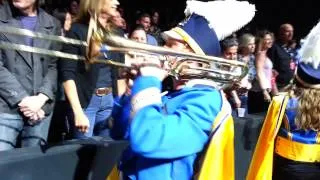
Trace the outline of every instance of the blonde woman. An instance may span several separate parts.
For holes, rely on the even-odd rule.
[[[255,58],[254,54],[256,46],[255,41],[255,36],[249,33],[244,33],[246,34],[241,35],[238,40],[239,44],[238,48],[238,52],[239,60],[248,64],[249,70],[248,75],[248,79],[251,83],[256,74],[255,65]]]
[[[111,113],[113,105],[114,82],[116,78],[116,72],[106,65],[98,64],[92,64],[89,68],[85,62],[79,62],[64,60],[61,63],[61,76],[66,96],[71,108],[70,114],[70,118],[73,119],[74,127],[74,138],[83,138],[93,136],[108,136],[107,120]],[[66,36],[68,37],[85,41],[87,40],[87,36],[90,17],[95,16],[103,27],[109,31],[112,29],[112,25],[108,23],[109,18],[116,14],[117,7],[120,3],[116,0],[83,0],[80,2],[79,13]],[[74,45],[68,45],[64,47],[64,52],[85,56],[85,49]],[[117,60],[121,59],[120,54],[108,53],[105,58]]]
[[[247,114],[247,109],[248,109],[247,105],[248,97],[248,93],[249,89],[251,89],[252,85],[252,81],[256,75],[255,60],[254,51],[255,53],[255,37],[251,34],[248,33],[241,35],[238,40],[239,44],[238,49],[238,57],[239,61],[245,62],[248,66],[249,70],[247,76],[244,77],[240,82],[240,87],[237,91],[238,96],[241,101],[241,107],[246,109],[245,110],[245,114]]]
[[[256,46],[255,59],[256,75],[255,79],[252,83],[252,87],[248,93],[248,113],[250,114],[255,113],[266,112],[268,108],[271,97],[270,93],[272,87],[271,83],[272,79],[272,71],[273,65],[271,61],[267,56],[268,49],[272,47],[274,37],[272,32],[266,30],[262,30],[257,33],[256,38]]]

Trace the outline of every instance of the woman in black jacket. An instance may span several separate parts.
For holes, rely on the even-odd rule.
[[[60,65],[61,75],[66,96],[72,110],[70,116],[74,121],[74,138],[82,138],[94,136],[108,136],[108,125],[107,120],[111,113],[113,105],[113,100],[114,86],[117,74],[116,70],[104,64],[88,64],[88,62],[78,61],[62,60]],[[113,29],[111,24],[108,23],[109,17],[113,16],[116,12],[116,9],[119,4],[117,0],[82,0],[80,3],[80,8],[78,16],[66,36],[70,38],[86,41],[87,40],[88,28],[91,15],[95,14],[99,22],[106,30],[110,31]],[[86,48],[74,45],[66,45],[63,49],[64,52],[85,56],[86,54]],[[123,59],[119,54],[111,53],[106,53],[102,58],[116,60]]]

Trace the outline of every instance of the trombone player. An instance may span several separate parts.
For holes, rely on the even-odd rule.
[[[161,68],[161,63],[147,60],[138,64],[137,72],[133,72],[135,76],[131,90],[126,93],[116,101],[113,112],[114,125],[110,135],[116,139],[127,138],[130,142],[130,146],[124,153],[119,168],[123,172],[125,179],[146,179],[165,180],[173,179],[186,180],[195,177],[199,179],[234,179],[233,144],[233,121],[231,117],[231,109],[222,92],[217,89],[215,82],[209,80],[184,77],[174,80],[174,89],[165,95],[161,94],[161,83],[168,75],[167,71]],[[166,43],[165,47],[180,51],[213,56],[219,56],[220,52],[219,41],[250,21],[254,15],[255,7],[247,2],[229,1],[218,1],[208,2],[188,1],[186,11],[187,19],[176,27],[163,34]],[[220,23],[217,18],[218,14],[231,24],[228,28],[222,25],[226,22]],[[236,19],[238,13],[242,13],[248,12],[247,17],[240,20]],[[185,66],[196,66],[200,63],[188,61]],[[235,12],[233,6],[241,10]],[[201,163],[197,165],[198,159],[202,159]],[[182,67],[181,71],[188,71]],[[229,22],[228,18],[234,20]],[[216,9],[217,14],[213,13]]]

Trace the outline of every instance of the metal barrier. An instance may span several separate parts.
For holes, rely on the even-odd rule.
[[[124,141],[113,141],[109,139],[95,138],[84,140],[69,141],[63,144],[47,147],[22,148],[10,151],[4,151],[0,153],[0,169],[1,179],[6,180],[74,180],[105,180],[113,167],[119,159],[122,151],[127,147],[128,143]]]
[[[104,180],[120,156],[122,151],[127,147],[128,143],[124,141],[113,141],[109,139],[97,138],[90,138],[92,139],[67,141],[64,143],[49,147],[41,147],[16,149],[16,150],[0,152],[0,169],[1,179],[10,180],[74,180]],[[250,115],[245,118],[234,118],[235,126],[235,148],[236,180],[244,180],[249,166],[255,145],[259,135],[263,120],[264,115]]]
[[[248,117],[244,118],[234,118],[235,128],[235,174],[236,180],[245,180],[246,174],[248,170],[250,163],[254,150],[256,144],[258,139],[263,122],[264,118],[264,114],[260,114],[262,115],[248,115]]]

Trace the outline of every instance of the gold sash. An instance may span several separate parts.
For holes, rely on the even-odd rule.
[[[272,101],[269,107],[268,112],[265,118],[264,122],[253,156],[249,169],[247,176],[247,180],[272,180],[273,161],[274,151],[274,147],[275,139],[280,128],[285,111],[288,100],[288,96],[285,94],[280,94],[282,95],[275,96]]]
[[[234,159],[234,126],[233,119],[230,113],[230,107],[226,99],[223,99],[223,105],[221,110],[216,117],[212,127],[212,132],[209,144],[201,161],[200,162],[200,171],[195,175],[195,179],[200,180],[235,180]]]

